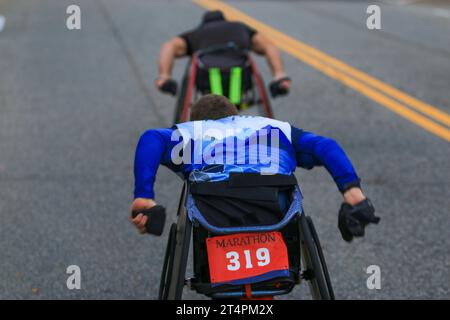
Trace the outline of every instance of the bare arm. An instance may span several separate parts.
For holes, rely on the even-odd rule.
[[[282,78],[286,76],[281,58],[280,52],[278,48],[268,39],[259,33],[258,33],[253,36],[252,41],[252,47],[253,51],[257,53],[265,56],[270,67],[272,72],[273,78],[276,80]]]
[[[162,45],[160,50],[159,63],[159,76],[156,82],[157,88],[161,87],[165,80],[170,79],[172,72],[173,65],[175,58],[181,57],[187,54],[187,45],[184,39],[180,37],[175,37]]]

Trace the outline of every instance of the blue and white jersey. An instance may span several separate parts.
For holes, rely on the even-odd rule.
[[[178,131],[173,134],[174,141],[181,137],[184,145],[175,148],[173,158],[178,157],[184,166],[184,171],[190,172],[189,177],[190,181],[218,181],[227,180],[230,172],[255,172],[265,174],[281,174],[290,175],[296,168],[295,154],[291,141],[291,127],[289,123],[262,117],[238,116],[231,116],[217,120],[196,121],[183,123],[176,125]]]
[[[156,129],[147,130],[141,137],[137,146],[134,165],[135,185],[134,198],[154,198],[154,184],[159,165],[164,165],[184,178],[194,181],[221,181],[226,180],[231,172],[259,172],[263,174],[282,174],[289,175],[298,167],[310,169],[316,166],[324,166],[333,178],[338,188],[342,192],[350,185],[358,184],[359,179],[350,161],[340,146],[332,139],[321,136],[296,128],[285,122],[262,117],[240,116],[233,116],[216,120],[196,121],[179,124],[172,128]]]

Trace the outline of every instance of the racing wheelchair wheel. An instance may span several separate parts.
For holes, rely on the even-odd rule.
[[[311,218],[304,215],[300,218],[301,238],[302,257],[305,270],[303,274],[304,279],[308,280],[313,299],[326,300],[333,300],[335,299],[328,271],[321,247],[318,237]]]
[[[266,117],[270,118],[274,118],[274,115],[270,100],[264,84],[264,81],[261,77],[257,84],[259,89],[260,97],[261,100],[259,105],[258,106],[260,114],[261,114]]]
[[[175,106],[175,110],[173,124],[175,124],[180,123],[187,94],[187,90],[189,77],[189,73],[191,64],[190,60],[187,65],[184,73],[180,92],[177,98],[177,101]]]
[[[175,248],[176,234],[176,225],[174,222],[171,226],[164,258],[163,266],[160,283],[158,298],[160,300],[167,300],[168,296],[168,289],[170,286],[171,279],[170,275],[172,274],[173,270],[173,260]]]
[[[183,289],[185,285],[185,276],[188,259],[192,225],[187,215],[186,209],[184,205],[186,197],[186,185],[183,185],[183,189],[178,208],[177,217],[177,222],[172,224],[169,237],[168,244],[166,251],[166,257],[164,263],[159,292],[159,298],[162,300],[180,300],[182,297]]]
[[[328,290],[330,297],[331,301],[335,299],[334,292],[332,286],[330,277],[322,249],[316,230],[312,221],[311,217],[307,216],[309,217],[306,217],[311,230],[311,234],[317,246],[317,251],[322,268]]]
[[[250,58],[251,66],[252,71],[254,80],[259,96],[256,100],[260,114],[264,115],[266,117],[270,118],[274,118],[273,110],[270,101],[268,94],[266,90],[264,81],[255,63],[252,58]]]

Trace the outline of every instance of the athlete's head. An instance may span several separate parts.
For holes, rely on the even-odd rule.
[[[226,97],[212,94],[209,94],[202,97],[192,106],[190,116],[190,121],[203,120],[214,120],[238,114],[238,111],[235,105],[232,104]]]
[[[225,20],[223,13],[219,10],[214,10],[216,11],[207,11],[203,16],[202,20],[202,24],[203,24],[215,21],[221,21]]]

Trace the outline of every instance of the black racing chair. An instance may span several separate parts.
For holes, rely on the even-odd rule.
[[[270,297],[286,294],[292,291],[295,286],[305,280],[310,284],[311,292],[314,299],[334,299],[334,295],[325,261],[318,238],[311,219],[305,215],[302,209],[302,198],[298,186],[286,181],[280,187],[277,180],[276,184],[263,182],[256,187],[263,193],[269,189],[277,188],[288,195],[288,208],[278,220],[269,224],[247,225],[225,224],[218,226],[211,223],[214,211],[205,206],[215,195],[209,191],[213,189],[212,182],[203,183],[199,186],[188,182],[184,184],[178,211],[178,221],[171,226],[164,262],[160,286],[159,299],[181,299],[184,286],[215,299],[224,298],[247,298]],[[270,277],[256,281],[214,284],[210,277],[210,264],[206,242],[214,237],[226,235],[236,235],[244,233],[266,233],[269,232],[280,232],[286,246],[289,266],[287,272],[281,276]],[[185,275],[189,251],[192,230],[194,274],[192,278],[186,279]],[[258,197],[259,192],[250,190],[255,187],[241,185],[239,192],[247,197]],[[247,177],[241,180],[239,176],[247,174],[238,174],[239,181],[248,181]],[[239,198],[232,201],[239,204]],[[231,184],[233,179],[230,175]]]
[[[207,48],[196,52],[187,66],[182,82],[181,89],[177,101],[175,110],[174,123],[184,122],[189,120],[189,110],[192,103],[198,100],[200,95],[211,93],[227,96],[240,110],[244,110],[251,106],[255,105],[259,107],[259,112],[262,116],[273,118],[273,113],[269,98],[262,78],[257,67],[248,51],[240,49],[233,43],[228,43]]]

